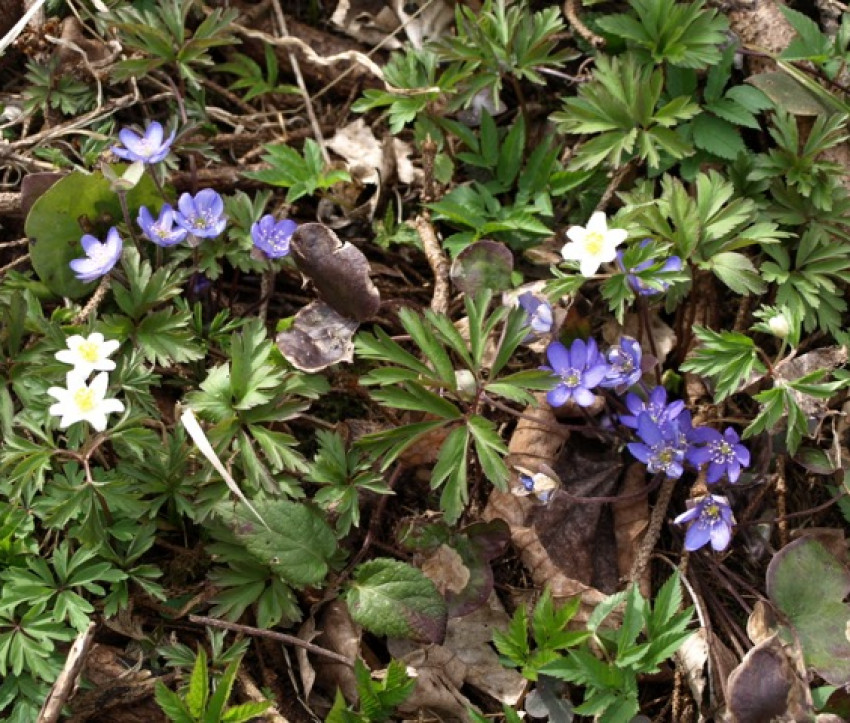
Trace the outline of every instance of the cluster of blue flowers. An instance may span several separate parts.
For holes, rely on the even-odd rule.
[[[185,241],[195,247],[204,239],[217,237],[224,232],[227,222],[222,196],[212,189],[203,189],[195,194],[183,193],[178,200],[177,209],[165,202],[156,217],[144,206],[140,208],[137,222],[145,237],[160,247],[174,246]],[[71,261],[70,266],[79,280],[88,283],[106,276],[118,262],[123,250],[123,241],[116,228],[111,227],[104,242],[88,234],[82,237],[81,243],[85,256]],[[161,162],[167,157],[175,137],[175,130],[166,137],[162,124],[154,121],[149,124],[143,135],[128,129],[119,131],[119,138],[124,147],[116,146],[111,149],[114,155],[129,162],[151,165]],[[266,215],[250,228],[253,244],[270,259],[282,258],[289,253],[289,241],[296,228],[295,222],[287,219],[278,222],[272,215]]]
[[[540,368],[552,373],[558,383],[546,394],[550,406],[559,407],[571,402],[581,407],[590,407],[597,399],[594,389],[609,389],[625,396],[624,400],[628,413],[619,415],[620,424],[632,430],[637,439],[627,444],[628,451],[647,467],[648,472],[676,479],[684,475],[686,463],[698,470],[706,467],[705,482],[713,486],[725,478],[732,484],[737,482],[743,469],[750,464],[750,451],[742,444],[736,431],[730,427],[723,432],[704,426],[693,427],[691,415],[681,400],[668,401],[666,389],[661,385],[648,390],[642,379],[644,371],[641,346],[635,339],[624,337],[603,355],[595,340],[576,339],[568,347],[558,341],[551,342],[546,349],[548,364]],[[710,543],[715,550],[724,550],[730,542],[734,519],[727,499],[720,495],[710,494],[689,503],[689,509],[674,520],[678,524],[689,524],[685,539],[685,549],[692,551]],[[520,305],[529,315],[530,328],[538,334],[551,332],[552,323],[544,324],[540,321],[553,318],[551,307],[544,301],[524,297],[519,298]],[[640,293],[658,293],[655,289],[635,289]],[[525,488],[532,482],[520,479]],[[544,304],[548,311],[540,312]]]

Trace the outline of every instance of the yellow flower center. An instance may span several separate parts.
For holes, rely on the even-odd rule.
[[[90,363],[93,363],[97,361],[99,357],[99,345],[93,342],[85,341],[79,344],[78,350],[81,357],[86,361]]]
[[[709,504],[704,508],[703,512],[703,516],[709,520],[713,521],[720,518],[720,509],[718,505],[714,504]]]
[[[91,411],[95,406],[95,397],[93,389],[83,388],[76,391],[73,396],[74,403],[75,403],[80,411],[86,413]]]
[[[599,254],[604,246],[605,238],[603,234],[598,232],[588,232],[585,237],[585,246],[588,253],[595,256]]]

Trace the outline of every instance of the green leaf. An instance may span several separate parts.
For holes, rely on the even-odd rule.
[[[760,361],[754,342],[748,336],[735,332],[717,332],[701,326],[694,326],[694,334],[701,344],[681,366],[682,371],[690,371],[714,378],[716,387],[715,398],[718,403],[737,391],[738,387],[754,372],[765,373],[764,364]]]
[[[743,295],[764,293],[767,287],[749,257],[735,252],[723,252],[712,257],[709,266],[718,278],[734,292]]]
[[[155,687],[155,698],[157,703],[162,710],[170,719],[176,723],[196,723],[196,718],[192,716],[183,700],[177,694],[166,687],[161,681],[157,681]]]
[[[850,590],[850,572],[814,538],[804,537],[786,546],[773,557],[767,570],[767,593],[799,637],[806,663],[831,685],[844,686],[850,682],[850,645],[846,633],[847,622],[850,618],[850,605],[845,601]]]
[[[745,146],[736,127],[730,122],[709,113],[701,113],[692,121],[693,141],[695,146],[727,160],[734,160],[738,155],[746,150]]]
[[[207,660],[206,653],[203,647],[199,647],[186,694],[185,701],[193,718],[198,719],[206,709],[207,702],[209,694],[209,686]]]
[[[337,552],[337,541],[332,529],[320,514],[306,505],[285,500],[276,500],[257,503],[270,528],[263,527],[249,510],[240,504],[234,511],[232,503],[221,504],[217,509],[219,514],[230,526],[236,537],[242,541],[248,551],[259,561],[267,565],[287,582],[296,586],[317,585],[323,582],[327,574],[330,561]]]
[[[117,194],[111,190],[109,181],[99,171],[91,174],[75,171],[58,181],[35,201],[26,219],[25,233],[32,241],[30,252],[33,267],[40,280],[56,295],[73,299],[78,298],[93,290],[94,282],[85,284],[77,280],[68,264],[74,259],[85,256],[79,241],[85,233],[92,233],[103,241],[110,226],[124,217]],[[146,175],[126,196],[130,217],[134,219],[140,206],[158,207],[162,201],[152,179]],[[103,222],[104,217],[110,219],[109,223]]]
[[[464,424],[452,430],[443,442],[438,459],[432,471],[430,484],[433,490],[443,486],[440,502],[440,506],[443,511],[448,522],[456,522],[462,513],[468,500],[467,477],[467,460],[469,441],[469,429]]]
[[[353,619],[375,634],[411,638],[435,643],[442,641],[445,633],[446,619],[446,604],[434,585],[420,570],[400,561],[380,558],[363,564],[356,569],[345,598]]]

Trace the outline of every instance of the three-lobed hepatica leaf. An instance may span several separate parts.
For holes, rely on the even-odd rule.
[[[804,537],[786,546],[773,557],[767,569],[767,594],[785,616],[800,640],[806,663],[832,685],[843,686],[850,682],[850,641],[847,628],[850,617],[850,605],[844,601],[850,591],[850,571],[828,552],[825,547],[811,537]]]
[[[69,266],[70,261],[84,255],[79,239],[88,232],[102,239],[109,227],[116,224],[123,216],[118,196],[110,187],[110,183],[100,171],[92,173],[73,172],[56,182],[34,202],[26,220],[25,233],[32,240],[31,257],[33,267],[40,280],[56,295],[71,298],[79,298],[92,290],[92,285],[78,281]],[[156,208],[161,204],[161,199],[151,178],[146,175],[126,195],[131,219],[135,217],[141,204]]]
[[[306,505],[285,500],[262,502],[262,514],[269,527],[265,528],[245,506],[234,507],[229,504],[219,506],[218,513],[228,524],[236,536],[254,557],[266,564],[285,581],[295,586],[320,585],[328,574],[329,564],[337,549],[337,541],[332,529],[319,512]]]
[[[433,583],[420,570],[400,561],[383,558],[379,558],[360,565],[356,570],[351,584],[345,596],[352,617],[356,622],[375,634],[409,638],[436,643],[441,642],[445,636],[447,617],[446,604]]]

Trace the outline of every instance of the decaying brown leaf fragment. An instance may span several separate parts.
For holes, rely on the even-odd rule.
[[[332,230],[320,223],[307,223],[299,226],[291,240],[291,254],[299,270],[313,282],[323,301],[340,314],[360,322],[367,320],[376,314],[380,305],[380,294],[369,277],[369,262],[361,251],[349,242],[343,243]]]

